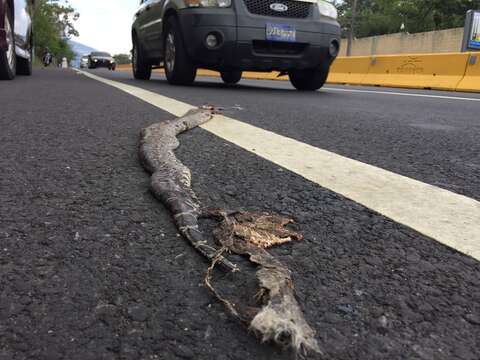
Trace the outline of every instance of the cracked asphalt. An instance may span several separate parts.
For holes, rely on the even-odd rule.
[[[259,341],[228,315],[202,284],[207,264],[178,234],[169,215],[148,190],[149,177],[138,163],[137,148],[140,129],[153,123],[171,118],[169,114],[113,88],[69,71],[37,69],[33,77],[0,83],[0,360],[193,359],[293,359],[293,355]],[[294,218],[305,241],[274,248],[272,252],[292,270],[298,297],[308,322],[315,330],[325,355],[308,357],[314,359],[375,359],[478,360],[480,356],[480,266],[479,262],[222,140],[199,128],[179,136],[181,145],[175,154],[192,170],[193,188],[206,207],[273,211]],[[191,88],[168,86],[159,74],[151,82],[133,82],[129,73],[94,72],[99,75],[139,86],[195,105],[208,103],[225,106],[229,116],[301,141],[480,200],[479,102],[323,90],[312,94],[293,92],[287,83],[244,81],[239,86],[227,87],[207,77]],[[253,287],[244,277],[217,272],[217,282],[223,292],[241,297],[244,290]],[[412,91],[412,93],[480,97],[475,95]]]

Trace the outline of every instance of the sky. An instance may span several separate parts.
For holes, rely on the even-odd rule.
[[[139,0],[69,0],[69,3],[80,13],[80,17],[75,24],[76,29],[80,32],[80,37],[74,37],[71,39],[101,51],[105,51],[114,54],[125,53],[129,53],[131,46],[131,28],[133,16],[139,4]]]

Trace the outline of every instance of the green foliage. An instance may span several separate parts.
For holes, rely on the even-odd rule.
[[[118,55],[114,55],[113,57],[115,60],[117,64],[129,64],[131,63],[131,59],[129,54],[116,54]]]
[[[72,36],[78,36],[78,33],[74,26],[74,21],[78,20],[79,14],[66,1],[61,3],[59,0],[36,0],[35,3],[33,19],[34,37],[35,51],[38,56],[42,56],[47,48],[56,57],[59,62],[64,56],[70,61],[76,56],[68,44],[68,39]]]
[[[392,33],[403,31],[411,33],[445,29],[464,26],[465,16],[466,12],[470,9],[480,9],[480,0],[357,0],[357,16],[355,30],[355,37],[362,37]],[[349,28],[352,15],[352,8],[354,0],[345,0],[343,1],[337,1],[339,12],[339,20],[345,35]],[[403,23],[404,29],[400,30]]]

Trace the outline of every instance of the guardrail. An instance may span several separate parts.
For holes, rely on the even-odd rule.
[[[480,53],[471,53],[468,60],[465,74],[463,78],[458,85],[456,89],[458,91],[465,91],[480,92]]]
[[[455,91],[480,92],[480,53],[470,52],[472,53],[449,53],[433,54],[391,55],[340,57],[336,59],[331,68],[327,82],[335,84],[367,85],[376,86],[433,89]],[[265,73],[251,72],[244,72],[242,78],[268,80],[288,80],[287,76],[278,77],[278,72]],[[202,76],[219,76],[218,72],[200,69],[198,74]],[[131,65],[124,66],[122,65],[117,68],[121,70],[130,69]]]
[[[444,53],[438,54],[390,55],[341,58],[332,65],[331,74],[327,80],[331,83],[394,87],[417,88],[457,91],[465,91],[480,92],[480,53]]]

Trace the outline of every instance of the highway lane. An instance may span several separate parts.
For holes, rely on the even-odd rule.
[[[150,82],[135,82],[129,72],[116,72],[100,71],[95,73],[112,79],[118,80],[196,105],[209,104],[225,106],[227,115],[254,125],[342,155],[480,200],[480,124],[478,117],[480,102],[441,98],[448,97],[480,100],[480,94],[344,86],[329,86],[316,93],[302,93],[294,91],[288,82],[244,80],[236,87],[224,86],[218,78],[200,78],[191,89],[169,86],[162,75],[156,74]],[[441,97],[437,98],[395,95],[395,93]]]
[[[200,127],[223,139],[301,176],[323,187],[348,198],[399,223],[407,226],[480,261],[480,202],[374,166],[354,160],[270,131],[262,129],[238,120],[221,115],[215,117]],[[123,91],[176,116],[182,116],[196,106],[144,89],[94,75],[90,73],[79,72],[83,75]]]
[[[220,169],[220,171],[224,171],[225,167],[228,162],[220,162],[217,166],[213,166],[217,169]],[[195,96],[196,92],[195,91],[189,92],[191,91],[184,91],[184,96]],[[311,212],[310,215],[313,219],[317,219],[315,218],[319,216],[317,212]],[[212,179],[211,177],[209,183],[214,184],[217,177],[213,177]],[[211,185],[209,189],[204,189],[204,193],[205,191],[208,193],[212,191],[212,187]],[[157,90],[157,92],[162,94],[163,95],[168,95],[165,91],[161,91]],[[206,144],[210,144],[213,142],[210,140],[206,140],[205,142]],[[210,156],[206,158],[209,160],[212,158],[216,158],[217,156],[210,157]],[[435,96],[444,96],[446,95],[440,93]],[[239,166],[234,161],[232,166]],[[458,94],[459,98],[459,100],[462,96],[462,94]],[[238,174],[236,178],[235,176],[235,181],[238,181]],[[162,104],[162,100],[160,100],[160,107],[162,107],[161,102]],[[418,246],[422,247],[423,245],[418,244]],[[294,216],[295,218],[295,215],[290,213],[290,215]],[[377,254],[373,256],[378,256],[381,254]],[[166,109],[170,108],[170,106],[167,106]],[[476,99],[473,95],[472,99]],[[199,152],[202,150],[198,149],[197,151]],[[372,251],[373,255],[376,251]],[[236,155],[232,158],[236,158],[237,155]],[[461,101],[467,101],[463,99],[462,99]],[[177,99],[180,97],[174,97]],[[243,165],[246,162],[242,162]],[[445,99],[442,97],[442,101],[443,100]],[[183,88],[184,90],[188,88]],[[244,121],[245,121],[243,117],[242,119]],[[416,233],[417,237],[419,236]],[[277,83],[273,83],[271,84],[275,84]],[[206,151],[208,151],[207,148]]]
[[[201,284],[205,263],[177,236],[167,213],[146,191],[148,181],[135,156],[139,128],[171,116],[116,89],[72,73],[48,70],[37,73],[32,83],[23,78],[0,90],[0,98],[14,101],[21,93],[27,103],[8,102],[1,117],[2,178],[0,184],[0,242],[8,250],[0,253],[2,275],[0,354],[12,358],[115,359],[161,358],[176,359],[288,359],[272,347],[260,345],[237,324],[227,319],[221,306],[213,301]],[[298,297],[328,359],[478,359],[480,263],[254,155],[203,130],[196,129],[181,136],[178,157],[192,169],[194,189],[206,206],[271,210],[296,218],[306,241],[278,248],[272,251],[293,270]],[[271,130],[288,120],[286,115],[273,120],[274,105],[262,109],[260,97],[274,98],[283,91],[255,87],[230,89],[217,84],[175,89],[159,81],[136,84],[190,103],[211,103],[225,93],[231,94],[224,105],[242,105],[246,110],[226,110],[231,116]],[[227,277],[218,280],[227,293],[246,288],[242,280]],[[305,136],[307,130],[297,129],[297,138],[319,146],[328,139]],[[310,119],[307,110],[290,110],[315,122],[310,129],[329,129],[323,121]],[[342,125],[347,133],[357,114],[350,112]],[[319,106],[327,111],[338,95],[328,93],[328,101]],[[289,96],[282,95],[276,104],[284,108]],[[396,126],[386,113],[381,125]],[[305,94],[287,92],[304,103]],[[377,147],[377,138],[363,147]],[[124,76],[97,71],[98,75]],[[354,95],[342,96],[344,104]],[[366,101],[351,99],[354,104]],[[457,115],[465,119],[457,107]]]

